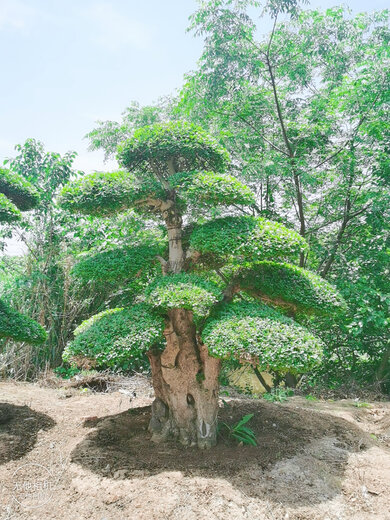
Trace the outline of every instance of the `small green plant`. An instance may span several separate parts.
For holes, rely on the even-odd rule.
[[[360,408],[371,408],[371,405],[369,403],[356,401],[354,404],[355,407]]]
[[[263,394],[263,398],[270,402],[282,402],[287,401],[289,397],[290,397],[295,393],[291,390],[287,390],[279,388],[272,388],[271,392]]]
[[[54,373],[59,377],[60,377],[64,379],[69,379],[80,372],[80,371],[81,370],[74,366],[70,366],[66,367],[62,366],[60,366],[54,369]]]
[[[219,432],[224,428],[228,433],[229,437],[233,438],[240,443],[247,445],[257,446],[256,438],[253,430],[245,425],[253,418],[254,414],[247,414],[239,421],[235,425],[231,426],[223,422],[219,424]]]
[[[308,395],[306,395],[305,398],[306,400],[315,402],[318,401],[318,400],[319,399],[314,396],[310,394]]]

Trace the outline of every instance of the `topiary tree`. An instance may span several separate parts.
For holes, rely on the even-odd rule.
[[[121,253],[105,253],[81,260],[76,269],[77,275],[102,281],[124,276],[124,266],[130,281],[149,272],[149,278],[130,309],[114,309],[91,319],[77,331],[75,339],[66,349],[66,360],[82,355],[95,358],[98,364],[146,351],[150,361],[155,397],[150,425],[153,441],[173,437],[188,445],[207,447],[216,444],[218,403],[218,376],[222,358],[234,358],[251,363],[263,369],[299,373],[309,370],[321,362],[321,342],[290,316],[299,313],[334,312],[343,308],[344,303],[331,286],[315,275],[286,262],[295,262],[307,248],[305,240],[296,232],[278,223],[249,215],[213,217],[220,208],[237,212],[237,206],[249,207],[255,203],[253,193],[236,178],[226,173],[229,162],[228,153],[198,127],[182,122],[143,127],[119,147],[118,160],[126,170],[113,173],[95,173],[84,177],[65,187],[61,196],[61,204],[70,211],[98,215],[108,215],[131,208],[165,225],[167,240],[158,253],[141,244],[132,250],[128,248]],[[156,261],[162,268],[158,271],[150,268]]]
[[[39,203],[39,195],[35,188],[22,177],[13,172],[4,168],[0,168],[0,222],[12,223],[21,220],[21,212],[34,208]],[[34,344],[38,344],[43,343],[46,339],[46,332],[38,323],[28,317],[21,314],[11,308],[0,300],[0,338],[8,338],[18,341],[23,341]]]

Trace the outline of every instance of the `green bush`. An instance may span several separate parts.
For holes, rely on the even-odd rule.
[[[8,223],[20,220],[21,218],[21,213],[14,203],[12,203],[4,194],[0,193],[0,222],[4,222]]]
[[[47,338],[47,333],[40,324],[28,317],[23,315],[12,309],[2,301],[0,301],[0,338],[11,338],[16,341],[24,341],[33,344],[42,344]]]
[[[91,280],[102,282],[117,282],[119,284],[134,278],[139,278],[143,272],[151,271],[153,262],[164,248],[157,243],[154,244],[150,243],[113,249],[99,253],[84,257],[73,267],[72,271],[74,275],[85,281]]]

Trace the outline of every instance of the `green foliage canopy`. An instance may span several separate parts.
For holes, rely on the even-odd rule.
[[[17,221],[21,219],[21,213],[15,205],[4,194],[0,193],[0,222],[8,223]]]
[[[80,260],[73,268],[73,274],[85,281],[91,280],[101,282],[116,282],[120,283],[138,276],[144,271],[150,270],[150,268],[157,255],[162,252],[163,246],[157,243],[149,243],[113,249],[88,256]]]
[[[4,194],[9,199],[14,203],[16,207],[23,211],[29,210],[37,206],[39,202],[39,194],[35,187],[20,175],[5,168],[0,168],[0,193]]]
[[[137,129],[131,138],[118,146],[118,157],[119,163],[130,171],[135,170],[149,174],[152,172],[166,179],[175,172],[188,171],[195,169],[201,169],[217,171],[224,171],[229,161],[229,157],[225,149],[221,146],[201,128],[193,124],[179,121],[162,124],[157,124]],[[167,168],[168,161],[172,161],[172,171]]]
[[[75,331],[75,339],[68,344],[64,351],[63,359],[68,362],[77,364],[79,359],[86,358],[95,360],[97,368],[129,369],[130,365],[133,369],[143,369],[147,368],[146,351],[152,348],[163,347],[163,339],[164,319],[154,313],[152,308],[144,304],[137,304],[128,309],[109,309],[94,316],[83,322]]]
[[[222,299],[222,291],[217,285],[194,274],[182,273],[156,278],[147,288],[146,292],[148,303],[164,312],[170,309],[181,308],[193,311],[195,317],[202,317],[206,316],[215,304]]]
[[[254,295],[268,297],[276,303],[290,304],[296,312],[300,312],[320,314],[332,314],[346,309],[345,302],[336,289],[329,283],[319,276],[309,271],[290,264],[266,261],[255,264],[249,268],[241,270],[237,278],[240,288]]]
[[[228,359],[230,358],[257,363],[261,369],[276,371],[280,373],[304,373],[321,363],[322,349],[322,343],[306,329],[268,306],[244,301],[225,305],[214,315],[207,319],[202,335],[202,339],[207,346],[210,354],[214,356]]]
[[[195,171],[193,172],[178,174],[169,182],[179,189],[180,195],[187,201],[197,205],[214,206],[222,205],[226,206],[233,205],[239,205],[250,206],[255,203],[255,198],[253,192],[236,178],[230,175],[216,173],[208,171]]]
[[[278,223],[258,217],[246,216],[229,216],[215,219],[195,227],[190,237],[190,245],[196,251],[203,254],[211,254],[222,261],[234,257],[241,257],[246,262],[252,262],[270,258],[296,258],[300,252],[307,250],[307,243],[298,233]]]
[[[115,172],[96,172],[85,176],[67,185],[61,190],[60,203],[63,208],[73,212],[77,212],[89,215],[102,216],[108,216],[127,209],[133,206],[133,204],[140,196],[134,175],[124,171],[119,171]]]

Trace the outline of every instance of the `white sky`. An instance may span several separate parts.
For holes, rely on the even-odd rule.
[[[86,171],[111,168],[113,164],[103,165],[103,154],[87,152],[88,143],[82,137],[94,127],[96,120],[119,120],[124,109],[133,99],[147,105],[181,87],[184,73],[194,69],[202,49],[202,41],[187,32],[188,16],[198,8],[195,0],[0,0],[0,62],[1,66],[0,95],[0,165],[5,158],[14,155],[14,146],[30,137],[41,140],[48,151],[64,152],[74,150],[79,154],[74,167]],[[352,0],[347,4],[355,11],[373,10],[388,7],[388,0]],[[329,7],[342,2],[312,0],[311,7]],[[14,254],[18,252],[14,241],[8,252]]]

